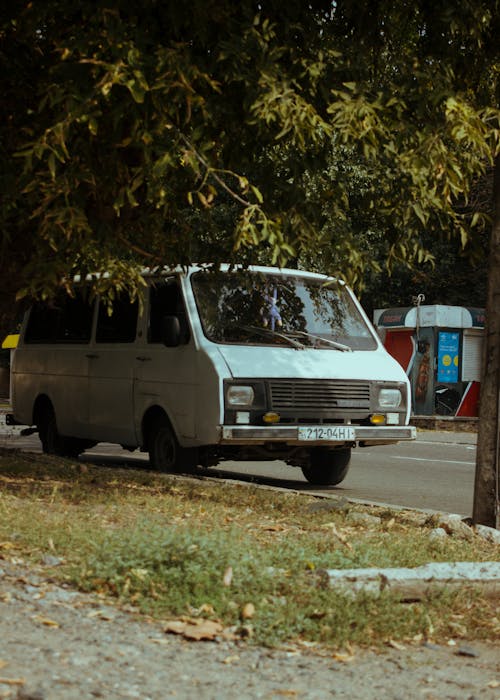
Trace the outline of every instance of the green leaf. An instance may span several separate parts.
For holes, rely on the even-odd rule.
[[[56,169],[55,156],[53,151],[49,155],[47,160],[49,171],[53,180],[55,180],[56,174]]]
[[[260,204],[262,204],[264,200],[262,194],[258,188],[253,185],[251,185],[251,189],[256,198]]]

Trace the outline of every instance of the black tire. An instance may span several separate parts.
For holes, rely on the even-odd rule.
[[[315,448],[311,450],[309,464],[302,467],[302,471],[307,481],[311,484],[319,486],[334,486],[342,482],[345,478],[349,470],[351,455],[351,448],[339,449]]]
[[[153,423],[149,432],[148,445],[150,463],[153,469],[163,472],[176,473],[192,470],[196,463],[196,450],[182,448],[179,444],[172,428],[166,417],[156,419]]]
[[[52,406],[47,406],[39,416],[37,424],[39,435],[44,453],[71,458],[76,458],[80,453],[84,451],[83,443],[75,438],[70,438],[60,435],[57,426],[56,416]]]

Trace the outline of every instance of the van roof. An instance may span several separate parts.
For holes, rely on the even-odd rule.
[[[302,270],[269,266],[251,265],[245,267],[240,264],[231,264],[225,263],[220,265],[219,269],[224,272],[232,270],[242,270],[247,269],[252,272],[260,272],[266,274],[288,275],[326,280],[332,279],[343,285],[344,281],[328,275]],[[187,266],[159,266],[141,269],[141,275],[145,277],[150,277],[171,274],[176,274],[190,276],[192,273],[210,269],[211,264],[200,263]],[[90,282],[94,279],[104,278],[109,277],[109,273],[92,273],[86,276],[85,280]],[[81,275],[75,275],[74,282],[81,282]]]

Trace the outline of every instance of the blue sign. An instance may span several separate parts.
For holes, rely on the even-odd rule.
[[[458,382],[459,354],[460,333],[456,332],[439,332],[438,337],[438,359],[437,378],[438,382],[449,383],[453,383]]]

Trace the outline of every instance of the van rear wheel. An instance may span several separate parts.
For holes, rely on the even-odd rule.
[[[309,462],[308,466],[302,466],[302,471],[307,481],[313,485],[324,486],[334,486],[342,482],[345,478],[349,469],[351,456],[351,448],[339,449],[314,448],[310,451]]]
[[[150,464],[154,470],[173,473],[177,472],[188,471],[195,467],[195,458],[196,450],[182,448],[179,444],[174,432],[166,418],[160,418],[155,420],[150,430],[148,443]]]
[[[42,449],[44,453],[71,458],[75,458],[85,449],[79,440],[62,436],[58,431],[56,417],[54,410],[52,406],[47,406],[38,418],[37,424],[39,435],[42,445]]]

